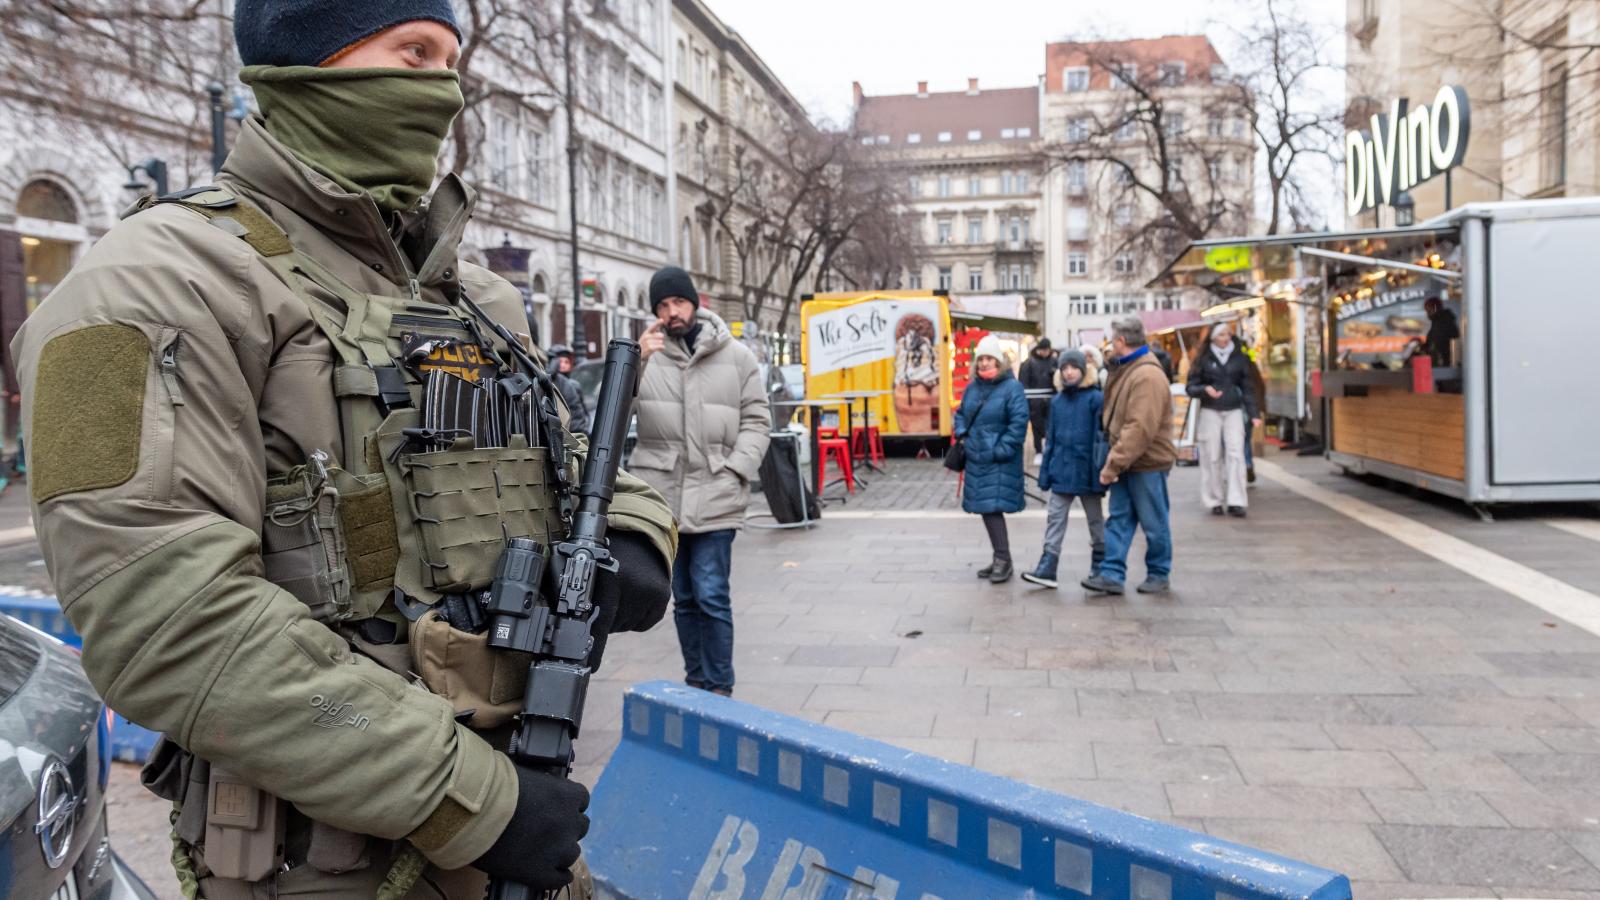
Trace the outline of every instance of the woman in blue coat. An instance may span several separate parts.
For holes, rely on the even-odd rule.
[[[1013,568],[1004,513],[1022,511],[1025,501],[1022,450],[1028,426],[1028,410],[1024,388],[1004,363],[1004,350],[993,335],[984,337],[975,348],[973,365],[976,376],[968,386],[954,419],[954,435],[965,442],[967,461],[962,501],[964,511],[981,515],[993,549],[993,562],[976,573],[997,585],[1011,579]]]
[[[1097,382],[1097,373],[1080,350],[1068,350],[1061,355],[1055,381],[1058,391],[1051,401],[1044,456],[1038,476],[1039,486],[1050,493],[1043,551],[1036,569],[1022,574],[1024,581],[1052,588],[1057,587],[1057,570],[1071,506],[1075,498],[1083,506],[1088,525],[1091,555],[1091,574],[1097,571],[1104,554],[1104,520],[1101,500],[1106,488],[1099,481],[1099,470],[1095,465],[1095,447],[1102,433],[1101,416],[1104,396]]]

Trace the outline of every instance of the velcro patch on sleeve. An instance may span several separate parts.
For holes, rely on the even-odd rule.
[[[150,341],[142,331],[129,325],[109,324],[91,326],[59,335],[45,344],[39,357],[32,408],[29,454],[31,496],[37,504],[70,493],[120,486],[130,480],[139,468],[144,401],[151,354]]]

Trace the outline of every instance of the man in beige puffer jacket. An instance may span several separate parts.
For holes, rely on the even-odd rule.
[[[724,320],[702,307],[690,276],[681,268],[667,267],[654,274],[649,295],[659,321],[643,341],[650,358],[641,379],[638,400],[638,442],[630,461],[630,471],[663,494],[677,518],[680,539],[673,579],[674,612],[689,685],[727,695],[733,690],[733,624],[729,583],[732,543],[743,522],[751,482],[756,477],[770,440],[770,414],[760,369],[751,351],[733,338]]]

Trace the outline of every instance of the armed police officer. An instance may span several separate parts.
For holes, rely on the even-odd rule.
[[[456,253],[475,195],[453,174],[431,192],[439,148],[464,103],[456,71],[460,37],[449,0],[237,0],[235,38],[262,116],[247,121],[216,185],[145,202],[97,243],[17,336],[38,535],[63,608],[85,640],[84,667],[111,706],[167,736],[145,773],[147,784],[176,803],[174,863],[188,897],[480,897],[486,875],[546,890],[567,883],[586,827],[587,794],[579,784],[514,765],[501,748],[520,707],[528,660],[486,650],[479,603],[507,538],[562,541],[583,442],[566,430],[550,379],[505,339],[525,326],[518,291]],[[611,551],[622,567],[597,585],[597,634],[650,627],[664,612],[677,532],[659,494],[624,474],[611,507]]]

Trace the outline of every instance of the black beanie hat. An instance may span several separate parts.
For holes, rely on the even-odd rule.
[[[1035,346],[1035,350],[1048,350],[1052,348],[1052,344],[1048,337],[1041,337]]]
[[[242,65],[317,66],[344,50],[392,26],[414,20],[432,20],[448,26],[461,38],[451,0],[280,0],[237,0],[234,10],[234,32]]]
[[[670,265],[657,271],[650,281],[649,296],[652,312],[666,299],[674,297],[692,301],[698,306],[700,302],[698,293],[688,272],[681,268]]]

